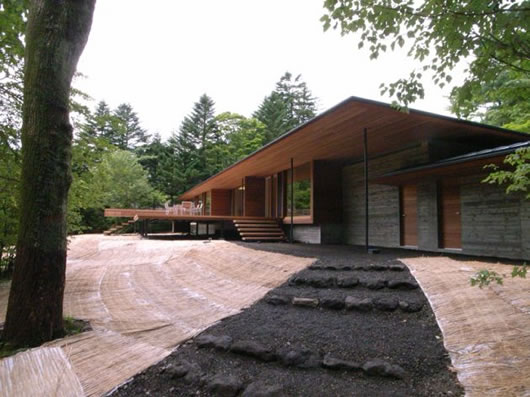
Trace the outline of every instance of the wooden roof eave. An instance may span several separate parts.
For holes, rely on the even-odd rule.
[[[369,149],[371,155],[384,152],[414,141],[443,138],[475,138],[483,136],[513,142],[529,139],[527,135],[504,129],[415,110],[411,110],[406,114],[397,111],[387,104],[355,97],[350,97],[334,107],[274,140],[250,155],[195,186],[181,195],[179,199],[189,199],[207,191],[220,188],[227,189],[237,188],[245,176],[266,176],[289,168],[290,157],[294,158],[295,167],[312,160],[355,158],[362,155],[362,131],[365,127],[369,129]]]

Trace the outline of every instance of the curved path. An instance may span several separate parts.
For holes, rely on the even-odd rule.
[[[104,237],[96,234],[74,237],[69,245],[64,308],[65,315],[90,321],[93,331],[56,341],[0,361],[0,396],[65,396],[102,395],[122,383],[135,374],[166,357],[181,342],[195,335],[223,318],[237,313],[263,296],[266,292],[282,283],[291,275],[312,263],[311,259],[253,250],[223,241],[202,242],[142,240],[136,237]],[[7,285],[0,285],[0,318],[4,318],[7,299]]]
[[[466,397],[530,397],[530,280],[526,279],[506,277],[503,286],[491,285],[482,289],[470,286],[470,277],[479,270],[486,268],[502,274],[510,274],[511,266],[478,261],[458,260],[445,257],[421,257],[401,259],[409,268],[420,284],[430,302],[444,337],[444,344],[450,355],[459,380],[465,389]]]

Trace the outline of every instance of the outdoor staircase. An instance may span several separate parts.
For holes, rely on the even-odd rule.
[[[270,220],[249,220],[236,219],[233,222],[243,241],[285,241],[286,237],[277,220],[268,219]]]
[[[130,225],[135,223],[135,219],[131,219],[126,222],[122,222],[121,224],[114,225],[109,229],[103,232],[104,235],[114,235],[124,231]]]

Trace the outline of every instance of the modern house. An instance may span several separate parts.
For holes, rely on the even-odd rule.
[[[504,157],[518,148],[530,145],[530,135],[419,111],[400,112],[383,103],[352,97],[289,132],[259,150],[185,192],[180,199],[204,202],[203,217],[263,217],[280,221],[285,232],[296,241],[319,244],[337,243],[383,247],[404,247],[428,251],[454,252],[530,260],[530,201],[517,194],[506,194],[504,187],[481,183],[489,171],[483,168],[488,164],[501,165]]]

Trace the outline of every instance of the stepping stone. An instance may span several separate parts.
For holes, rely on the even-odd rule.
[[[181,378],[187,375],[193,368],[193,364],[187,361],[183,360],[175,364],[172,364],[161,369],[160,373],[164,373],[168,375],[172,379],[176,379]]]
[[[279,360],[285,365],[288,366],[292,366],[300,368],[312,368],[320,366],[320,361],[317,355],[308,350],[284,349],[278,353]]]
[[[208,382],[207,389],[213,393],[217,396],[224,397],[232,397],[237,395],[243,388],[243,383],[237,378],[233,376],[228,375],[217,375]]]
[[[201,335],[195,338],[195,342],[199,348],[215,348],[221,350],[229,350],[230,346],[232,342],[232,338],[229,336]]]
[[[376,271],[385,271],[389,269],[388,265],[380,264],[371,264],[373,265],[369,266],[369,270]]]
[[[355,362],[343,360],[332,357],[328,353],[324,358],[322,362],[322,367],[334,370],[338,370],[355,371],[363,369],[360,364]]]
[[[278,385],[271,385],[260,382],[253,382],[247,386],[242,394],[242,397],[281,397],[285,396],[282,386]]]
[[[396,310],[399,304],[399,302],[397,298],[393,297],[390,297],[386,298],[380,298],[374,299],[373,303],[376,308],[382,311],[392,311]]]
[[[253,341],[238,341],[233,343],[230,349],[231,352],[252,357],[267,362],[273,361],[276,359],[276,355],[268,348],[257,342]]]
[[[400,309],[404,312],[412,313],[413,312],[417,312],[421,310],[423,306],[423,303],[419,302],[414,302],[400,301],[399,304]]]
[[[375,280],[367,280],[363,282],[363,284],[366,288],[374,290],[378,290],[384,288],[386,284],[386,282],[385,280],[377,279]]]
[[[271,296],[267,296],[265,299],[266,302],[272,305],[285,305],[289,303],[289,298],[284,296],[274,295],[269,295]]]
[[[409,290],[416,289],[419,287],[418,283],[414,281],[400,280],[391,280],[387,282],[387,284],[388,288],[392,289],[396,289]]]
[[[319,303],[319,300],[315,298],[304,298],[294,297],[292,300],[292,304],[296,306],[309,307],[317,307]]]
[[[373,301],[369,298],[365,298],[363,299],[351,296],[347,296],[345,300],[346,311],[347,310],[353,310],[365,312],[372,310],[373,306]]]
[[[375,359],[366,362],[362,367],[363,371],[370,376],[376,376],[389,377],[399,379],[403,379],[406,374],[403,368],[397,365],[393,365],[385,361],[379,359]]]
[[[394,271],[403,271],[405,270],[405,266],[404,265],[394,264],[389,266],[389,270]]]
[[[336,278],[332,277],[327,277],[329,278],[316,278],[307,280],[307,284],[311,285],[312,287],[319,288],[326,288],[333,287],[336,283]]]
[[[352,288],[358,285],[359,283],[359,279],[355,277],[349,277],[345,278],[339,279],[337,281],[337,286],[343,288]]]
[[[338,310],[340,310],[344,308],[345,304],[344,300],[340,298],[322,298],[321,300],[320,298],[320,303],[321,307],[329,309]]]

